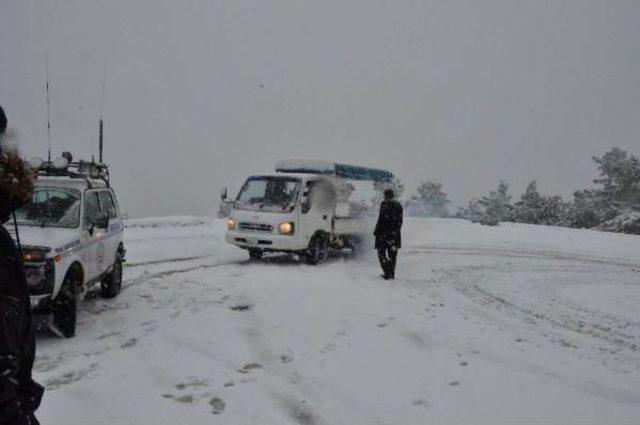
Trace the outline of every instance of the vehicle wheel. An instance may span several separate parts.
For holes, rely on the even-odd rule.
[[[305,258],[307,263],[311,265],[316,265],[323,261],[328,257],[329,245],[329,241],[327,237],[323,235],[317,235],[313,237],[305,254]]]
[[[251,261],[259,261],[262,259],[263,255],[263,251],[258,249],[249,249],[249,256]]]
[[[52,304],[53,316],[53,332],[65,338],[72,338],[75,334],[76,326],[77,304],[77,289],[80,284],[80,275],[74,270],[70,270],[64,280],[60,290],[57,295]]]
[[[112,298],[116,297],[119,293],[121,289],[122,283],[122,272],[123,274],[122,257],[120,253],[121,252],[117,252],[113,266],[111,272],[104,277],[101,283],[101,296],[104,298]]]
[[[350,237],[349,241],[348,246],[351,250],[352,254],[352,256],[357,257],[362,253],[362,242],[359,237],[352,236],[354,237]]]
[[[330,239],[328,235],[322,237],[321,254],[321,262],[322,262],[326,261],[329,257],[330,245]]]

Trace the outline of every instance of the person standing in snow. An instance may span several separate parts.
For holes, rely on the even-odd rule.
[[[403,207],[395,198],[394,191],[387,188],[384,192],[384,199],[380,207],[379,217],[377,223],[374,233],[375,237],[375,248],[378,252],[381,267],[384,273],[382,276],[385,280],[394,279],[398,252],[401,247],[401,230],[403,222]]]
[[[30,302],[23,264],[19,249],[4,226],[9,220],[13,211],[29,199],[33,185],[32,176],[28,166],[19,157],[16,153],[8,152],[3,148],[2,140],[7,124],[6,117],[0,106],[0,425],[38,425],[34,412],[38,408],[44,389],[32,380],[31,374],[35,355],[35,336],[31,321]]]

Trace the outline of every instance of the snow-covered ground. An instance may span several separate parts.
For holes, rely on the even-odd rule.
[[[455,220],[407,220],[396,282],[382,281],[373,252],[360,259],[335,254],[329,262],[314,268],[283,257],[249,265],[244,251],[224,244],[221,221],[189,217],[131,220],[126,231],[128,258],[123,292],[114,301],[92,297],[80,305],[78,336],[68,341],[40,334],[35,377],[48,388],[38,417],[46,424],[318,424],[531,423],[637,423],[640,413],[640,237],[569,229],[504,224],[494,229]]]

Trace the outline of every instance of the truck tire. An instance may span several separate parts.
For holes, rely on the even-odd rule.
[[[121,289],[122,283],[122,276],[123,272],[122,257],[119,251],[116,254],[114,263],[111,272],[104,276],[101,282],[101,296],[104,298],[112,298],[116,297],[119,293]]]
[[[347,247],[351,249],[352,255],[352,256],[357,257],[361,255],[363,250],[362,251],[362,246],[363,242],[362,241],[359,237],[355,236],[350,236],[348,242]]]
[[[72,269],[67,273],[60,290],[52,303],[53,317],[53,332],[62,337],[69,338],[75,336],[77,315],[77,292],[78,286],[83,282],[80,282],[80,275],[77,270]]]
[[[262,259],[263,255],[263,251],[259,249],[249,249],[249,255],[250,261],[259,261]]]
[[[327,236],[323,234],[318,234],[311,238],[308,249],[305,253],[305,259],[308,264],[312,265],[316,265],[327,259],[329,251],[329,240]]]

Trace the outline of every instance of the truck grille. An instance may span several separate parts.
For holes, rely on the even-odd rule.
[[[249,232],[270,233],[273,231],[273,227],[268,224],[255,223],[245,222],[240,222],[238,226],[240,231]]]

